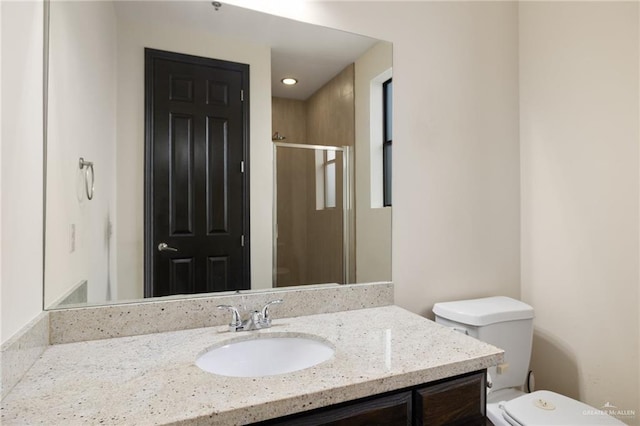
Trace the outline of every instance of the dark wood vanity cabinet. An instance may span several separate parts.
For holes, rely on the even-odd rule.
[[[409,388],[369,397],[263,422],[259,425],[298,426],[311,426],[321,425],[330,426],[398,426],[417,425],[421,426],[456,425],[485,425],[486,401],[486,371],[479,371]]]
[[[413,391],[413,401],[414,425],[484,425],[486,410],[486,373],[482,371],[441,381],[426,385]]]
[[[262,425],[295,426],[310,426],[314,425],[333,426],[397,425],[412,425],[412,391],[400,391],[399,393],[387,394],[327,407],[261,423]]]

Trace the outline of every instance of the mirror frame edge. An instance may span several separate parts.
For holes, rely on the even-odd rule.
[[[41,260],[42,272],[42,294],[41,301],[42,311],[48,311],[45,305],[46,259],[46,227],[47,223],[46,219],[47,203],[47,157],[48,135],[48,97],[49,63],[49,50],[50,4],[50,0],[43,0],[43,76],[42,97],[43,101],[42,112],[42,120],[43,124],[42,137],[42,148],[43,152],[42,165],[43,172],[42,181],[42,197],[43,201],[42,210],[42,256]]]

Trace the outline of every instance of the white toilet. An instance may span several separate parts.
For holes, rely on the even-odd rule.
[[[436,303],[433,309],[437,323],[451,327],[461,332],[498,347],[505,351],[503,364],[488,369],[488,379],[492,384],[487,396],[487,416],[495,426],[516,426],[625,425],[621,421],[583,403],[553,392],[543,391],[525,393],[521,390],[527,383],[532,343],[534,311],[532,307],[522,302],[506,297],[491,297],[487,298],[440,303]]]

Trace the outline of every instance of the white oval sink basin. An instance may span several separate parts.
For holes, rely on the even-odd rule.
[[[250,377],[269,376],[297,371],[311,367],[329,359],[334,355],[334,350],[330,345],[314,339],[303,337],[277,337],[265,336],[256,339],[237,341],[207,351],[196,360],[196,365],[204,371],[226,376],[241,377]]]

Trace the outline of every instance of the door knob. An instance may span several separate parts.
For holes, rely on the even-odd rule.
[[[163,252],[161,251],[166,251],[177,252],[178,250],[178,249],[168,246],[168,244],[163,242],[158,245],[158,251]]]

